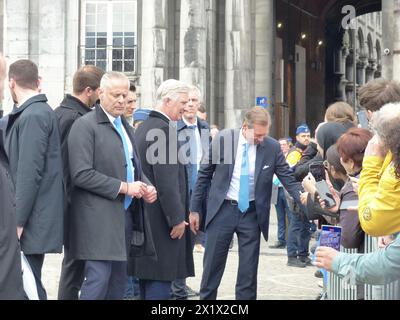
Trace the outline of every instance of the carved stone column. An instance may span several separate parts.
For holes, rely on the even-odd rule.
[[[361,56],[358,61],[357,64],[357,83],[359,86],[363,86],[366,82],[366,76],[367,58],[362,56]]]
[[[201,91],[204,98],[206,94],[206,21],[205,0],[181,0],[180,21],[180,80],[184,81],[189,84],[196,85]]]
[[[382,73],[384,78],[389,79],[400,80],[400,0],[386,0],[382,2],[382,31],[383,49],[390,49],[390,54],[382,56],[382,60],[383,69]]]
[[[159,86],[165,79],[167,64],[167,58],[166,54],[167,50],[167,38],[168,16],[168,0],[144,0],[142,6],[142,13],[143,17],[142,22],[142,50],[141,58],[142,64],[141,69],[142,73],[141,78],[141,103],[143,107],[154,107],[155,93]]]
[[[367,83],[374,79],[374,75],[377,69],[376,63],[376,59],[369,59],[369,63],[366,69],[366,83]]]
[[[226,64],[225,99],[225,126],[230,128],[239,127],[242,123],[243,117],[246,112],[252,105],[253,95],[251,81],[251,12],[250,1],[246,0],[226,0],[225,16],[226,46],[225,50]]]
[[[349,51],[347,46],[343,46],[342,48],[338,49],[337,50],[335,58],[335,74],[338,80],[337,81],[337,87],[336,100],[341,101],[346,101],[346,83],[347,85],[348,81],[346,78],[346,61],[349,54]]]
[[[274,0],[255,0],[255,82],[255,95],[254,99],[257,97],[267,97],[269,108],[273,117],[274,113],[273,106],[275,100],[273,96],[274,76],[275,71],[274,68],[274,63],[275,31],[276,27],[274,14],[275,10]]]

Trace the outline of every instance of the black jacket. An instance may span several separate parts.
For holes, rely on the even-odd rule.
[[[135,211],[135,209],[141,210],[141,200],[134,199],[128,213],[124,208],[124,196],[119,194],[121,181],[126,181],[126,161],[122,139],[100,106],[97,106],[95,110],[78,119],[72,126],[68,139],[69,159],[72,187],[69,223],[70,227],[68,231],[70,253],[73,258],[81,260],[121,261],[127,261],[127,247],[125,235],[126,214],[133,214],[134,218],[142,214],[142,211]],[[142,181],[140,163],[137,155],[132,130],[122,116],[122,122],[133,147],[133,165],[135,169],[135,181]],[[133,254],[139,254],[140,249],[145,247],[140,243]],[[141,227],[134,220],[134,231],[144,231],[137,228]]]
[[[67,194],[68,203],[70,199],[71,184],[71,180],[69,172],[68,161],[68,136],[71,128],[73,124],[77,119],[91,111],[91,109],[76,98],[71,95],[67,94],[65,98],[61,103],[59,107],[55,109],[55,113],[58,121],[60,133],[61,143],[61,149],[63,169],[63,176]]]
[[[190,231],[188,226],[182,240],[173,240],[170,236],[171,229],[184,221],[188,221],[189,209],[189,198],[185,166],[177,160],[178,150],[178,143],[176,126],[159,112],[153,111],[145,122],[135,131],[135,136],[143,171],[150,183],[156,187],[158,194],[158,200],[153,204],[145,204],[145,213],[149,219],[151,231],[153,236],[157,259],[145,257],[132,260],[130,267],[131,273],[140,279],[163,281],[169,281],[194,276],[194,266],[191,242]]]
[[[0,300],[15,300],[23,298],[20,248],[18,242],[16,231],[17,226],[15,212],[15,192],[13,183],[9,173],[8,159],[3,149],[3,134],[0,129],[0,266]]]
[[[28,100],[10,114],[7,127],[5,148],[10,162],[10,172],[16,187],[16,213],[18,226],[23,226],[24,230],[21,240],[22,251],[27,254],[61,253],[63,240],[63,217],[64,189],[62,173],[62,166],[60,140],[58,123],[54,112],[48,104],[46,96],[41,93]]]

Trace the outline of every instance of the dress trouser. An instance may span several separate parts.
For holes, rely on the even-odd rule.
[[[44,260],[45,256],[44,254],[35,254],[31,255],[25,254],[26,258],[29,263],[35,278],[37,288],[38,296],[40,300],[47,300],[47,294],[41,280],[41,274]]]
[[[63,260],[58,293],[58,300],[79,300],[79,292],[81,288],[82,284],[84,280],[84,272],[85,262],[81,260],[75,260],[70,257],[69,249],[64,246],[64,256]]]
[[[216,300],[218,290],[224,271],[229,251],[229,246],[234,233],[237,233],[239,253],[239,265],[236,283],[236,300],[255,300],[257,297],[257,277],[260,246],[260,229],[257,220],[257,216],[254,203],[251,203],[250,207],[247,213],[241,213],[237,206],[229,201],[225,201],[219,211],[206,229],[207,238],[203,264],[204,268],[201,284],[200,297],[201,300]]]
[[[122,300],[124,295],[125,289],[127,270],[127,261],[99,261],[87,260],[85,263],[85,279],[82,285],[80,299],[83,300]]]

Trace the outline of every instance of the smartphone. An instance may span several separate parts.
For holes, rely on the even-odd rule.
[[[331,226],[323,225],[322,228],[320,236],[320,246],[329,247],[334,249],[338,251],[340,251],[341,241],[342,228],[339,226]]]
[[[366,110],[362,110],[362,111],[357,112],[357,116],[359,124],[360,124],[361,128],[366,129],[370,129],[369,121],[367,112]]]
[[[350,208],[357,208],[359,203],[359,201],[357,200],[349,200],[341,202],[340,209],[341,210],[346,210]]]
[[[316,162],[318,163],[313,163],[309,165],[309,172],[312,174],[316,181],[317,182],[324,180],[325,180],[326,176],[326,173],[325,168],[322,162]]]
[[[328,209],[329,209],[333,208],[336,204],[332,194],[331,193],[328,185],[326,181],[324,180],[320,181],[319,180],[316,184],[316,187],[319,197],[326,202],[325,203],[325,204]]]

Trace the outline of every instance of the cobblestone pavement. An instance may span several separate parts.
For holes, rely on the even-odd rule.
[[[287,261],[286,250],[282,250],[270,249],[268,246],[276,241],[277,228],[275,210],[271,210],[270,240],[267,244],[262,238],[258,275],[258,300],[314,300],[321,290],[318,286],[319,279],[314,277],[315,267],[308,267],[303,269],[287,267],[286,264]],[[225,300],[230,300],[235,298],[235,286],[238,263],[237,239],[229,254],[225,272],[218,293],[218,299]],[[43,269],[43,283],[47,291],[49,300],[56,300],[61,267],[62,255],[47,255],[45,261]],[[195,252],[194,257],[197,277],[188,279],[188,285],[195,290],[199,290],[202,271],[202,262],[203,254]]]

